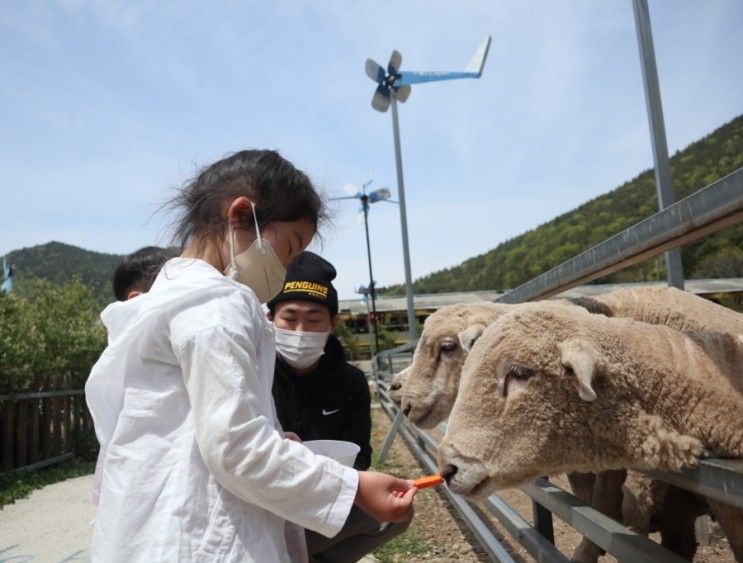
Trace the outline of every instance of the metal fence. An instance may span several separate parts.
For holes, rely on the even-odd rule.
[[[499,301],[507,303],[517,303],[551,296],[713,233],[728,226],[743,222],[743,172],[742,168],[541,275],[505,294]],[[527,551],[538,561],[567,561],[566,557],[553,546],[552,515],[556,515],[607,552],[621,560],[642,562],[683,561],[680,557],[599,512],[545,478],[520,488],[535,502],[534,528],[496,494],[480,506],[492,513]],[[647,472],[653,477],[685,489],[728,504],[743,509],[743,460],[707,459],[698,466],[679,473]],[[414,347],[414,343],[381,353],[377,358],[377,384],[381,405],[395,421],[384,447],[388,447],[398,428],[419,459],[429,470],[434,471],[437,443],[431,435],[408,424],[387,396],[387,377],[410,364]],[[444,490],[491,558],[497,561],[513,561],[512,557],[497,540],[472,505],[446,489]]]

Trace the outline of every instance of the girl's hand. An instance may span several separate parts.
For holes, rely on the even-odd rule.
[[[296,433],[288,431],[283,433],[285,439],[287,439],[298,442],[302,442],[301,438],[296,434]]]
[[[359,471],[359,482],[355,502],[358,507],[380,522],[403,522],[408,520],[412,517],[413,509],[413,500],[417,490],[412,480],[399,479],[383,473],[367,471]]]

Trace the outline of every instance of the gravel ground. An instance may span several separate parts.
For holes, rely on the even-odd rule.
[[[18,500],[0,510],[0,561],[32,561],[37,562],[90,561],[89,549],[92,536],[91,522],[95,516],[95,507],[89,502],[92,483],[92,474],[53,484],[35,491],[27,498]]]

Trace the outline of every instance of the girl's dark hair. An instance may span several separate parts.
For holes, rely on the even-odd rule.
[[[222,237],[226,231],[225,203],[241,196],[249,197],[254,203],[259,228],[273,221],[293,221],[305,219],[311,222],[316,229],[327,217],[326,207],[307,175],[296,168],[276,151],[266,150],[244,150],[231,155],[202,169],[195,178],[186,183],[169,203],[168,207],[177,209],[180,213],[173,237],[174,243],[182,245],[192,236],[203,239]],[[253,226],[253,216],[251,212],[244,218],[244,226]]]

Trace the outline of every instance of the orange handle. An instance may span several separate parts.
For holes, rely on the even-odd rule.
[[[415,484],[416,488],[421,489],[429,487],[436,486],[443,483],[445,481],[441,475],[435,474],[436,475],[426,476],[415,480]]]

